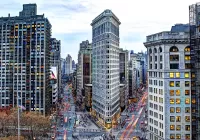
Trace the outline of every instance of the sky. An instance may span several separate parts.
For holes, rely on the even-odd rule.
[[[195,0],[6,0],[1,2],[0,8],[1,10],[0,15],[4,17],[8,16],[8,12],[13,16],[17,16],[22,9],[22,5],[30,3],[36,3],[38,9],[37,13],[41,15],[44,13],[49,20],[52,25],[52,37],[56,38],[61,41],[61,57],[66,58],[67,54],[70,54],[76,63],[77,61],[79,46],[81,42],[87,40],[92,41],[92,29],[91,25],[92,20],[100,14],[106,9],[110,9],[117,16],[121,22],[120,29],[120,47],[129,50],[133,50],[136,52],[147,51],[143,44],[145,42],[146,36],[152,34],[163,31],[169,31],[171,28],[171,26],[177,23],[188,23],[189,17],[189,5],[194,4],[199,1]]]

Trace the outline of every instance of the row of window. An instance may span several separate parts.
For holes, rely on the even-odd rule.
[[[181,139],[181,134],[176,134],[176,136],[175,138],[175,134],[170,134],[170,139]],[[185,134],[185,140],[189,140],[190,138],[190,134]]]
[[[159,130],[156,128],[152,128],[154,127],[150,126],[150,131],[151,131],[157,134],[158,136],[158,132],[159,132],[159,135],[159,136],[163,137],[163,132],[162,131],[157,131]],[[154,121],[155,123],[155,120]],[[156,122],[157,122],[157,121],[156,120]]]
[[[169,81],[169,86],[172,87],[180,87],[180,81]],[[185,81],[185,87],[189,87],[190,85],[190,81]]]
[[[170,90],[170,96],[174,96],[175,95],[174,91],[176,91],[176,96],[180,96],[180,90]],[[185,94],[186,96],[190,95],[190,90],[185,90]]]
[[[170,55],[170,59],[169,57],[170,61],[179,61],[179,55]],[[185,55],[185,60],[187,61],[191,60],[191,59],[190,55]],[[157,56],[154,56],[154,63],[155,62],[157,62],[158,58],[157,60]],[[160,55],[160,60],[159,58],[160,62],[162,62],[163,58],[162,60],[162,55]],[[152,62],[153,60],[151,55],[149,61],[150,62]]]
[[[163,95],[163,89],[160,89],[158,90],[157,88],[149,87],[149,92],[153,93]],[[159,91],[159,92],[158,92]]]
[[[170,116],[170,122],[175,122],[176,119],[176,122],[180,122],[181,120],[181,116],[175,116],[177,117],[173,116]],[[185,116],[185,122],[190,122],[190,116]]]
[[[151,103],[149,104],[150,108],[155,108],[153,109],[158,110],[158,105],[159,107],[159,111],[163,112],[163,106],[162,106],[155,104]]]
[[[152,117],[158,118],[158,114],[159,115],[159,119],[162,120],[163,120],[163,115],[161,114],[156,113],[158,112],[154,112],[151,110],[149,110],[149,116],[154,116]]]
[[[162,78],[162,72],[149,72],[149,77]]]
[[[156,85],[163,86],[163,81],[160,81],[149,79],[149,85]],[[158,81],[159,83],[160,84],[157,83]]]
[[[172,46],[169,50],[169,52],[179,52],[179,50],[176,46]],[[186,47],[185,47],[184,51],[186,52],[190,52],[190,47],[188,46]],[[149,50],[149,54],[152,54],[152,50],[151,47]],[[155,48],[153,49],[154,53],[157,53],[157,49]],[[160,46],[159,48],[159,52],[162,52],[162,48]]]
[[[170,113],[175,113],[175,107],[170,107]],[[185,113],[190,113],[190,107],[185,107]],[[180,107],[176,107],[176,113],[180,113],[181,112],[181,108]]]
[[[190,131],[190,125],[185,125],[185,131]],[[170,130],[175,130],[175,129],[175,125],[170,125]],[[176,130],[177,128],[180,132],[181,128],[181,125],[176,125],[179,127],[176,127]]]
[[[163,103],[163,98],[159,97],[159,98],[157,96],[149,95],[150,101],[158,102],[158,98],[159,100],[159,103]]]
[[[175,72],[170,72],[169,74],[169,78],[180,78],[180,72],[173,73]],[[184,75],[185,78],[190,78],[190,73],[189,72],[185,72]],[[195,78],[195,73],[191,73],[191,77],[194,78]]]
[[[163,64],[160,64],[158,68],[158,65],[156,63],[154,66],[154,69],[163,69]],[[151,64],[150,63],[149,69],[153,69],[153,65]]]
[[[181,99],[179,98],[174,99],[176,98],[170,98],[170,104],[175,104],[175,100],[176,102],[176,104],[180,104],[181,103]],[[185,104],[190,104],[190,98],[186,98],[185,100]],[[196,103],[196,100],[194,99],[193,98],[192,103]]]

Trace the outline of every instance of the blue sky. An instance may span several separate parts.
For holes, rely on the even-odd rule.
[[[120,20],[121,21],[120,30],[120,47],[137,52],[146,50],[143,44],[147,35],[159,32],[164,31],[170,30],[171,26],[177,23],[188,23],[189,17],[189,10],[188,6],[197,2],[199,2],[195,0],[8,0],[4,1],[1,1],[0,10],[1,8],[1,16],[7,16],[9,12],[13,16],[18,16],[18,12],[22,10],[22,5],[29,3],[36,3],[38,8],[38,14],[44,14],[48,18],[52,25],[52,36],[60,40],[61,40],[62,48],[61,55],[64,59],[70,53],[72,57],[77,63],[77,56],[79,48],[79,45],[82,41],[87,40],[91,41],[92,35],[91,37],[92,29],[90,24],[93,19],[106,9],[111,9]]]

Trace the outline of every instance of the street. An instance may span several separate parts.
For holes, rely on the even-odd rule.
[[[144,121],[144,119],[146,107],[147,92],[145,92],[137,104],[133,112],[134,113],[130,113],[130,122],[126,124],[124,129],[122,130],[121,131],[118,136],[120,136],[121,133],[121,135],[120,139],[133,138],[134,136],[145,137],[145,133],[142,132],[140,127],[141,123],[145,122]]]
[[[56,136],[56,140],[72,140],[72,136],[76,119],[75,107],[72,95],[72,91],[71,87],[68,86],[70,85],[66,85],[64,88],[64,94],[63,92],[64,97],[62,102],[62,106],[60,110],[58,119],[57,124]]]
[[[120,124],[117,129],[113,129],[109,131],[104,130],[96,124],[96,120],[92,120],[94,119],[86,112],[85,111],[81,112],[75,112],[75,106],[72,95],[72,90],[70,86],[66,85],[64,87],[62,103],[59,110],[57,121],[56,135],[55,136],[56,140],[60,140],[85,139],[92,139],[99,136],[103,136],[102,139],[108,139],[108,140],[113,137],[114,135],[117,140],[120,139],[126,139],[136,137],[145,138],[146,133],[143,131],[145,124],[146,120],[145,116],[146,106],[147,92],[144,92],[143,94],[137,103],[129,105],[129,107],[123,112],[125,120],[124,119],[125,124],[124,125]]]

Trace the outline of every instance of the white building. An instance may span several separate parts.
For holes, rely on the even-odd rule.
[[[190,47],[188,47],[189,43],[189,34],[185,32],[163,32],[147,36],[146,41],[144,44],[148,50],[148,113],[148,120],[149,140],[167,140],[172,139],[191,140],[191,129],[192,131],[191,123],[191,96],[190,98],[191,92],[191,81],[190,77],[192,76],[189,68],[190,62]]]
[[[72,59],[71,55],[68,54],[66,58],[66,74],[68,75],[72,73],[73,73],[72,66]]]
[[[92,109],[93,115],[97,117],[101,123],[105,125],[105,127],[110,128],[116,124],[116,120],[120,115],[120,104],[119,87],[120,83],[119,72],[119,28],[120,22],[118,18],[113,14],[111,10],[106,10],[98,16],[93,20],[91,24],[92,28],[92,86],[93,84],[92,91]]]

